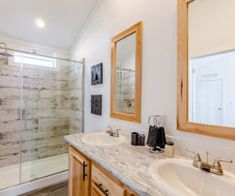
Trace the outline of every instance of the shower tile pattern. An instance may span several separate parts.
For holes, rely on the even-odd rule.
[[[67,64],[64,62],[57,62],[57,68],[49,68],[25,65],[22,72],[21,65],[13,63],[11,59],[8,65],[1,65],[0,68],[0,152],[0,167],[8,166],[19,163],[20,159],[20,151],[23,162],[47,157],[60,154],[67,152],[67,147],[64,139],[64,135],[81,131],[82,109],[81,110],[82,98],[82,66]],[[23,90],[21,90],[21,73],[23,78]],[[21,94],[24,99],[21,99]]]
[[[116,82],[116,103],[117,111],[125,113],[134,114],[135,112],[135,73],[134,71],[130,71],[130,69],[125,69],[128,71],[119,71],[123,69],[121,69],[117,72],[116,77],[118,78]]]

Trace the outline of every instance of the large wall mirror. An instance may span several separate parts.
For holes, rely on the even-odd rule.
[[[111,86],[111,117],[131,121],[140,122],[141,112],[141,79],[142,49],[142,24],[141,22],[134,25],[128,29],[122,32],[116,36],[112,39],[112,63]]]
[[[235,51],[235,28],[234,24],[235,14],[235,0],[179,0],[178,3],[178,129],[191,132],[203,134],[235,140]]]

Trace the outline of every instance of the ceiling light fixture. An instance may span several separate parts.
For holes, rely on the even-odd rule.
[[[39,18],[38,17],[35,21],[37,26],[40,28],[44,28],[45,27],[45,23],[43,19]]]

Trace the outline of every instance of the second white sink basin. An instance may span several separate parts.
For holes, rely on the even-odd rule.
[[[113,137],[106,133],[102,132],[100,133],[93,133],[87,134],[82,137],[82,141],[87,144],[92,145],[101,146],[105,146],[116,145],[122,143],[125,139],[125,137],[121,135],[118,136],[120,137]]]
[[[154,180],[159,186],[159,188],[163,188],[167,195],[172,195],[176,196],[176,195],[199,196],[235,196],[235,177],[232,173],[225,172],[224,176],[219,176],[215,175],[205,172],[193,167],[191,162],[186,160],[180,159],[163,159],[165,160],[160,160],[153,163],[150,167],[150,171],[152,176]]]

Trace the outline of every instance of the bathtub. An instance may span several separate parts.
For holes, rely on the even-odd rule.
[[[66,181],[68,178],[68,171],[67,173],[68,165],[68,154],[62,154],[60,155],[52,156],[47,158],[26,162],[21,164],[17,164],[1,168],[0,169],[0,196],[13,196],[25,193],[51,185]],[[20,167],[22,168],[20,172]]]

